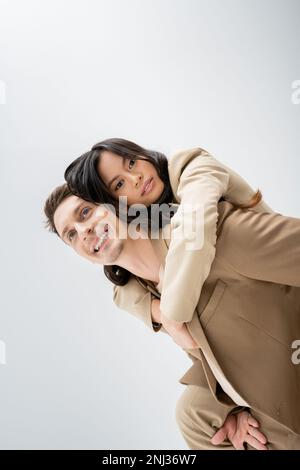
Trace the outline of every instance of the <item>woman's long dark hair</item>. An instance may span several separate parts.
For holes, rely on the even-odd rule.
[[[117,216],[123,217],[119,212],[119,203],[108,191],[106,186],[97,171],[98,162],[101,155],[101,150],[107,150],[123,158],[136,160],[139,159],[144,159],[152,163],[164,185],[164,189],[158,200],[154,201],[155,207],[159,214],[159,227],[163,226],[165,222],[163,216],[159,211],[160,204],[171,204],[174,199],[170,183],[168,171],[168,159],[164,154],[156,151],[146,149],[131,141],[119,138],[111,138],[102,141],[94,145],[91,150],[85,153],[73,161],[66,169],[64,176],[71,192],[81,198],[90,202],[97,204],[112,204],[115,208]],[[116,265],[109,266],[105,264],[104,271],[107,278],[116,285],[125,285],[132,274],[124,268]],[[258,189],[247,203],[242,204],[234,203],[235,208],[247,209],[256,206],[262,199],[262,192]],[[150,223],[154,213],[150,213],[151,207],[148,207],[148,220]],[[128,223],[135,218],[127,216]],[[174,215],[171,210],[170,216]]]
[[[173,196],[168,173],[168,159],[164,154],[156,151],[146,149],[129,140],[118,138],[111,138],[102,141],[94,145],[91,150],[78,157],[69,165],[65,171],[64,177],[72,193],[83,199],[96,204],[112,204],[115,208],[117,216],[120,216],[119,211],[119,202],[109,193],[107,188],[97,170],[99,159],[103,150],[109,151],[123,158],[132,160],[145,159],[153,165],[164,184],[164,189],[158,200],[153,202],[157,204],[158,209],[160,204],[169,204],[173,201]],[[107,278],[116,285],[125,285],[129,280],[131,273],[125,269],[116,265],[104,265],[104,272]],[[151,220],[150,214],[151,206],[148,209],[148,220]],[[127,217],[128,222],[135,217]]]

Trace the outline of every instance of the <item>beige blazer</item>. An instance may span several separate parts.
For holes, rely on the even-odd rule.
[[[186,243],[189,232],[185,230],[184,237],[171,239],[165,266],[160,308],[164,315],[174,320],[187,322],[192,319],[203,285],[206,280],[215,256],[216,232],[218,213],[217,207],[219,199],[223,197],[227,200],[234,203],[243,203],[248,202],[255,192],[251,187],[242,177],[201,148],[197,147],[192,149],[180,150],[170,157],[168,167],[170,181],[174,196],[174,203],[192,204],[196,206],[200,202],[204,204],[204,242],[202,248],[194,251],[192,256],[187,256]],[[145,292],[133,277],[126,286],[119,287],[115,286],[113,290],[113,299],[118,307],[131,313],[143,321],[151,330],[157,331],[151,320],[151,300],[154,296]],[[179,205],[179,209],[171,220],[171,230],[180,230],[183,221],[182,212],[183,206]],[[273,212],[271,208],[262,200],[253,210]],[[188,294],[180,288],[184,283],[189,284]],[[178,270],[178,260],[180,260],[180,270]],[[193,218],[193,211],[188,216]],[[187,223],[185,227],[193,225]],[[193,275],[197,272],[197,278]]]
[[[198,384],[203,387],[208,384],[213,397],[220,407],[225,404],[235,407],[232,400],[218,394],[216,380],[203,353],[207,355],[215,367],[219,368],[235,390],[249,405],[252,409],[262,413],[294,432],[300,434],[300,410],[299,401],[300,379],[300,364],[293,363],[292,358],[294,351],[292,345],[295,340],[300,339],[300,219],[284,216],[278,213],[257,212],[251,209],[247,210],[236,209],[229,202],[223,201],[218,204],[219,217],[217,227],[216,254],[208,277],[204,284],[192,320],[186,324],[191,334],[198,343],[199,348],[185,350],[189,355],[194,357],[194,364],[179,381],[185,384]],[[166,259],[168,251],[168,239],[161,238],[151,241]],[[185,293],[189,292],[189,280],[185,279],[180,287]],[[201,270],[200,265],[192,274],[196,277]],[[167,226],[161,231],[166,236]]]

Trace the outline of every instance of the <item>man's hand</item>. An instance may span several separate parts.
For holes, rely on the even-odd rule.
[[[223,425],[214,435],[211,440],[212,444],[217,445],[221,444],[226,438],[230,441],[237,450],[245,450],[244,446],[244,442],[248,443],[254,448],[258,450],[268,450],[266,445],[267,439],[257,428],[260,426],[257,420],[251,416],[251,414],[247,411],[240,411],[242,412],[227,416],[227,417]]]

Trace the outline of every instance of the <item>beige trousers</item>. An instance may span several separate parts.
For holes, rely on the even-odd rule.
[[[225,420],[229,409],[217,402],[212,395],[209,389],[202,388],[197,385],[186,385],[184,391],[179,398],[176,405],[176,420],[184,439],[187,444],[189,449],[196,450],[235,450],[230,441],[226,440],[221,444],[217,446],[213,445],[210,440],[215,433],[223,424]],[[294,433],[268,417],[256,411],[250,409],[251,415],[257,419],[260,424],[260,431],[267,437],[268,441],[267,446],[269,450],[300,450],[300,435]],[[245,444],[245,450],[255,450],[251,445]]]

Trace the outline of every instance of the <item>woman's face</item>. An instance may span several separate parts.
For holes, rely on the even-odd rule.
[[[118,155],[104,149],[101,153],[97,167],[98,173],[106,186],[109,193],[116,199],[122,196],[127,196],[127,203],[129,206],[133,204],[143,204],[148,206],[158,200],[164,189],[164,184],[158,175],[155,167],[149,161],[143,160],[134,160],[123,158]]]

